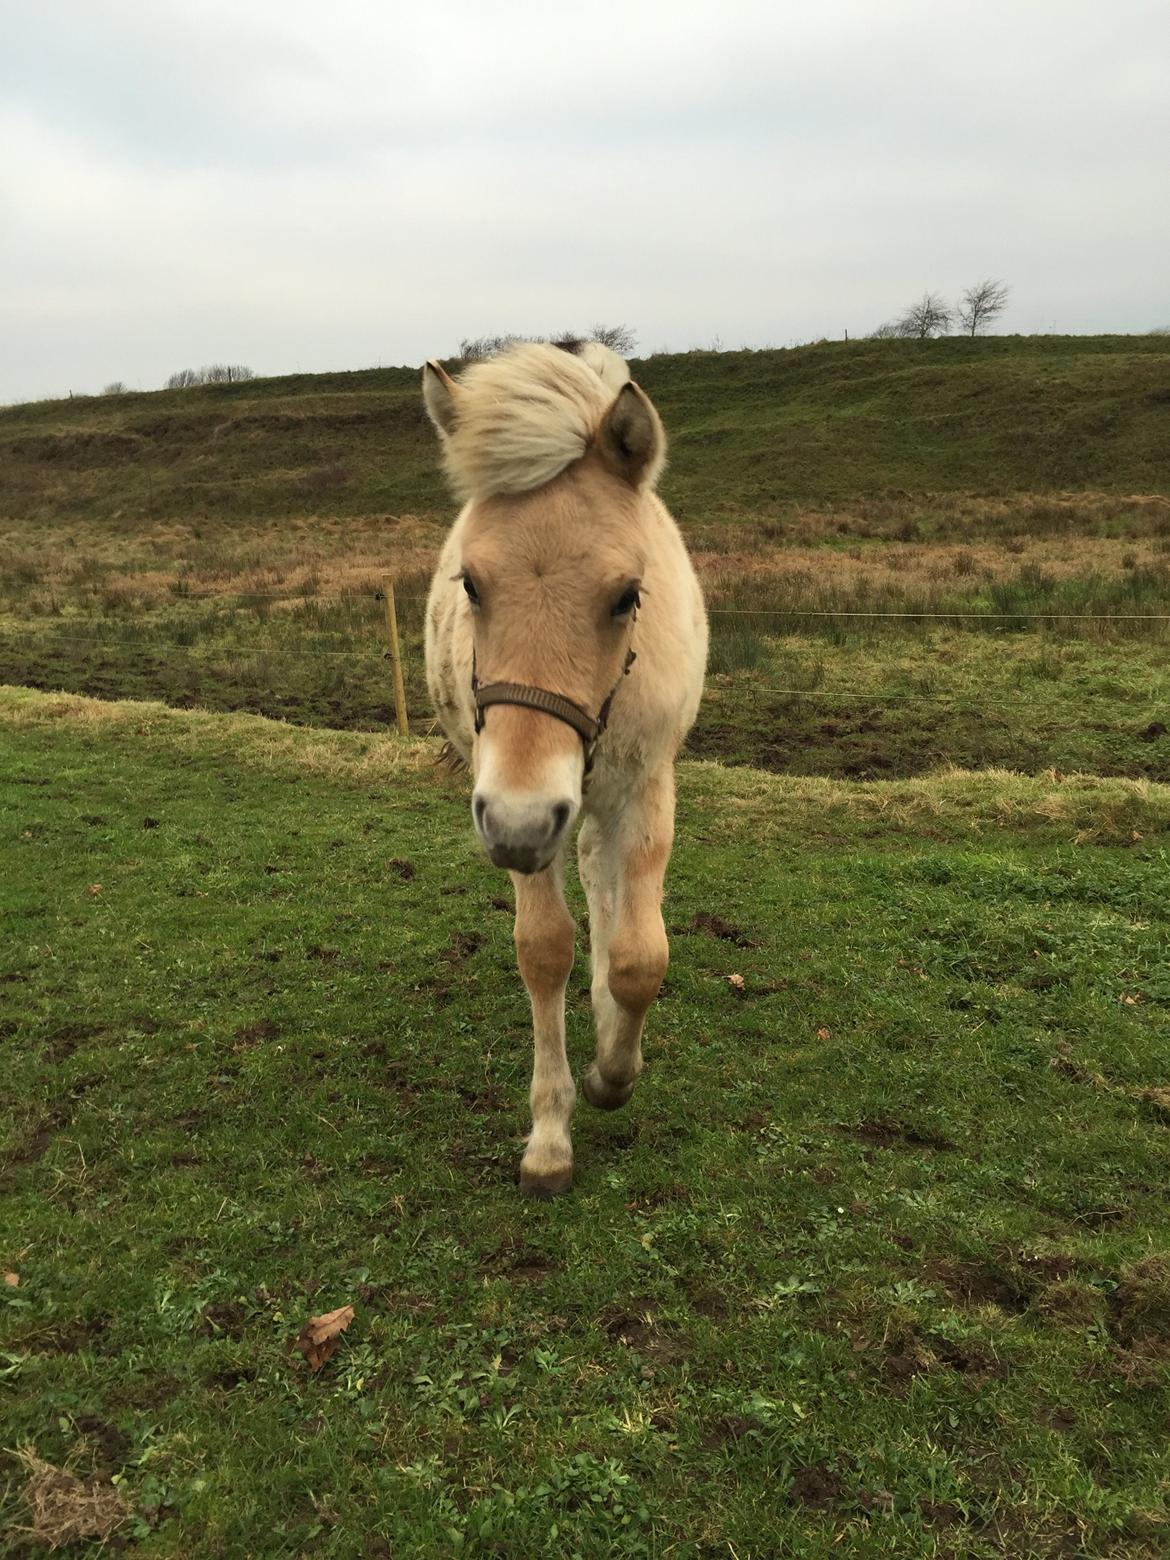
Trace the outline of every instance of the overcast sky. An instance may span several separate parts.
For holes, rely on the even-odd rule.
[[[928,287],[950,296],[985,275],[1010,281],[1013,301],[998,329],[1025,331],[1139,331],[1170,323],[1170,7],[1165,0],[765,0],[592,0],[574,5],[508,0],[0,0],[0,401],[96,390],[112,379],[154,389],[175,369],[216,361],[245,362],[261,374],[404,363],[455,353],[461,337],[510,330],[537,334],[621,322],[635,328],[640,350],[775,344],[868,331]]]

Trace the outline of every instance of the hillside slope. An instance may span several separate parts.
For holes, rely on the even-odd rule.
[[[661,355],[636,364],[636,374],[658,403],[671,436],[672,458],[663,491],[683,520],[781,513],[786,505],[897,491],[972,491],[990,494],[1092,489],[1113,494],[1170,493],[1170,337],[999,337],[977,340],[829,342],[787,350]],[[177,519],[417,513],[448,509],[413,367],[263,379],[246,384],[19,405],[0,411],[0,521]]]

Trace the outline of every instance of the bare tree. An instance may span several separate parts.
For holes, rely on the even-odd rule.
[[[468,362],[483,360],[495,356],[507,346],[518,341],[534,339],[511,333],[493,336],[483,336],[479,338],[465,338],[460,341],[458,356]]]
[[[547,337],[508,333],[461,339],[458,356],[466,362],[478,361],[495,356],[509,346],[518,342],[534,342],[547,341],[570,352],[589,340],[597,341],[624,356],[632,352],[636,344],[636,337],[632,329],[623,325],[611,326],[597,325],[586,336],[571,330]]]
[[[591,339],[607,347],[622,356],[629,356],[636,348],[636,335],[631,328],[623,324],[612,326],[594,325],[590,334]]]
[[[127,387],[125,383],[121,381],[115,381],[106,385],[101,392],[103,396],[108,396],[119,395],[127,393]]]
[[[946,334],[951,323],[952,311],[939,294],[926,291],[917,302],[911,305],[897,323],[898,335],[919,339],[925,339]]]
[[[234,383],[254,379],[255,375],[252,369],[243,365],[213,364],[202,367],[199,374],[199,382],[207,384]]]
[[[185,369],[172,374],[166,382],[166,389],[182,389],[207,384],[234,383],[252,380],[256,377],[252,369],[244,365],[212,364],[203,366],[200,370]]]
[[[904,337],[910,332],[905,327],[905,320],[888,321],[875,328],[869,335],[869,339],[892,339]]]
[[[979,333],[1006,309],[1010,290],[1009,285],[999,280],[985,279],[979,283],[967,288],[955,312],[956,321],[966,333],[973,337]]]

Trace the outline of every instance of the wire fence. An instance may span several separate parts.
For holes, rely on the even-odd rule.
[[[913,621],[922,620],[993,622],[1135,622],[1170,623],[1170,613],[1047,611],[1029,608],[953,609],[878,609],[825,607],[817,608],[777,605],[757,608],[717,606],[707,607],[708,618],[760,618],[774,620],[781,618]],[[179,591],[171,594],[174,601],[215,600],[238,603],[259,600],[299,601],[307,604],[332,600],[352,604],[365,600],[378,604],[384,599],[382,590],[366,588],[328,592],[295,589],[286,591],[235,590],[219,591]],[[397,604],[420,604],[428,599],[422,593],[395,593]]]
[[[1170,624],[1170,613],[1054,612],[1023,609],[876,609],[779,606],[754,608],[713,606],[707,610],[711,619],[782,621],[786,620],[925,621],[1001,624],[1031,623]],[[778,698],[897,707],[904,704],[968,705],[980,711],[1012,708],[1026,701],[988,700],[979,689],[935,692],[764,686],[753,680],[753,692]],[[38,638],[39,647],[69,645],[107,653],[135,650],[160,661],[174,654],[205,658],[210,668],[228,647],[160,640],[135,631],[121,636],[59,632],[53,628]],[[388,659],[388,652],[377,638],[366,644],[342,649],[310,644],[261,643],[229,647],[235,665],[267,658],[284,662],[360,662]],[[332,592],[235,590],[174,593],[174,601],[216,600],[237,605],[253,601],[384,603],[383,589],[365,587]],[[1129,710],[1169,697],[1166,690],[1153,687],[1142,703],[1103,690],[1098,694]],[[398,604],[419,604],[428,599],[422,593],[395,594]],[[16,637],[11,630],[0,628],[0,645]],[[1094,693],[1081,689],[1080,697],[1094,697]]]

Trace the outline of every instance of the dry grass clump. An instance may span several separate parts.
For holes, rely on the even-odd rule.
[[[66,1469],[56,1467],[43,1460],[28,1446],[16,1454],[28,1475],[22,1494],[32,1516],[31,1526],[24,1531],[35,1542],[54,1550],[87,1540],[105,1540],[111,1537],[130,1515],[129,1507],[121,1490],[100,1476],[84,1481]]]
[[[406,741],[389,734],[301,727],[255,715],[176,709],[155,701],[105,700],[67,693],[44,693],[30,689],[0,685],[0,727],[50,725],[66,722],[85,727],[130,730],[136,739],[160,738],[174,753],[222,751],[236,762],[268,771],[303,771],[374,784],[431,767],[436,751],[434,742],[420,739]]]

